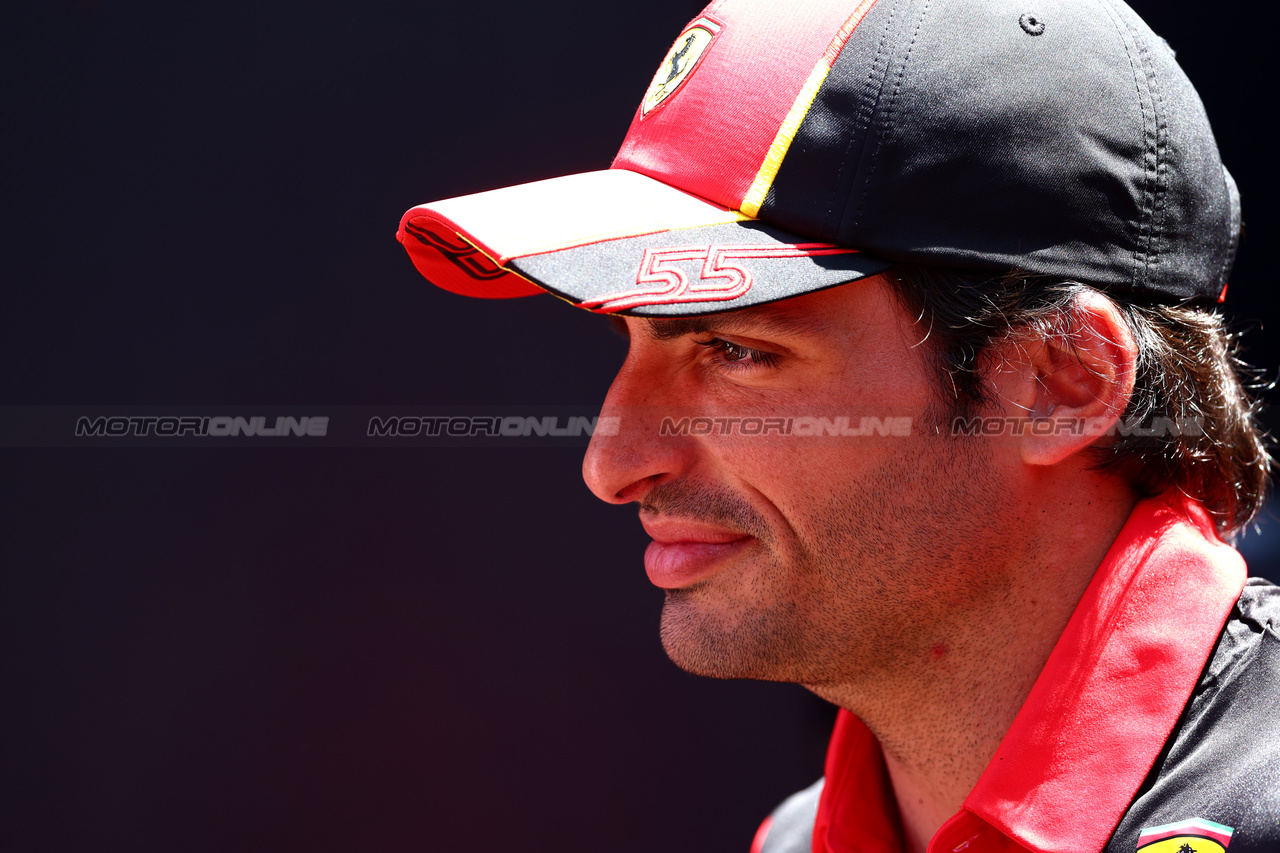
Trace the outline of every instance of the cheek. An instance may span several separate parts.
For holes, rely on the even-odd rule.
[[[715,434],[704,440],[712,477],[726,481],[772,519],[773,525],[799,529],[807,526],[803,519],[829,515],[833,501],[848,499],[849,494],[861,494],[875,502],[893,502],[919,490],[920,442],[930,442],[926,395],[894,388],[888,383],[849,384],[836,391],[754,407],[751,414],[714,424]]]
[[[916,467],[899,463],[898,452],[906,446],[909,438],[848,436],[803,437],[792,434],[739,443],[722,457],[731,487],[748,501],[765,522],[771,536],[767,546],[777,559],[787,563],[804,560],[833,546],[842,550],[846,544],[835,542],[848,533],[853,518],[865,518],[870,507],[882,507],[904,497],[904,490],[916,491],[914,484],[904,482],[898,472]]]

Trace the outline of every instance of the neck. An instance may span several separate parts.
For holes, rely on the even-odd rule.
[[[957,607],[952,601],[918,626],[919,637],[907,666],[844,682],[806,685],[810,690],[859,716],[879,739],[899,809],[906,853],[922,853],[940,826],[961,808],[1016,716],[1101,561],[1136,503],[1130,493],[1084,489],[1050,507],[1037,507],[1019,519],[1006,519],[993,534],[986,569],[1007,579],[987,599]],[[1064,520],[1058,525],[1042,523],[1043,517]]]

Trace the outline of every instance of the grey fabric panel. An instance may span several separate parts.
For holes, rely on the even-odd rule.
[[[677,230],[608,241],[513,260],[508,265],[546,289],[577,303],[642,287],[636,281],[647,249],[740,245],[784,246],[813,241],[755,221],[749,221]],[[636,316],[686,316],[716,313],[771,302],[841,284],[883,271],[890,263],[861,253],[806,257],[778,258],[751,258],[734,261],[751,274],[753,282],[746,294],[732,300],[684,302],[643,306],[618,313]],[[691,281],[699,281],[702,263],[696,259],[677,263]]]
[[[820,797],[826,779],[820,779],[812,785],[786,799],[772,814],[773,822],[762,849],[762,853],[810,853],[814,826]]]

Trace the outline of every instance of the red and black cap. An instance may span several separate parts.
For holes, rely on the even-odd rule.
[[[1201,102],[1167,46],[1120,0],[717,0],[684,29],[658,69],[611,168],[421,205],[404,214],[398,237],[423,275],[445,290],[500,299],[549,291],[592,311],[650,316],[706,314],[778,300],[872,275],[899,263],[922,263],[998,273],[1014,269],[1070,279],[1166,302],[1213,303],[1223,295],[1240,225],[1238,193],[1221,160]]]

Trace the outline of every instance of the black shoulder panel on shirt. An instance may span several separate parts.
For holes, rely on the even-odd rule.
[[[1233,828],[1228,853],[1280,853],[1280,588],[1263,579],[1251,578],[1232,612],[1198,684],[1161,755],[1104,849],[1107,853],[1134,853],[1141,830],[1198,818]]]
[[[825,779],[820,779],[811,786],[791,796],[775,809],[771,816],[772,823],[760,853],[811,853],[812,839],[819,801]]]

